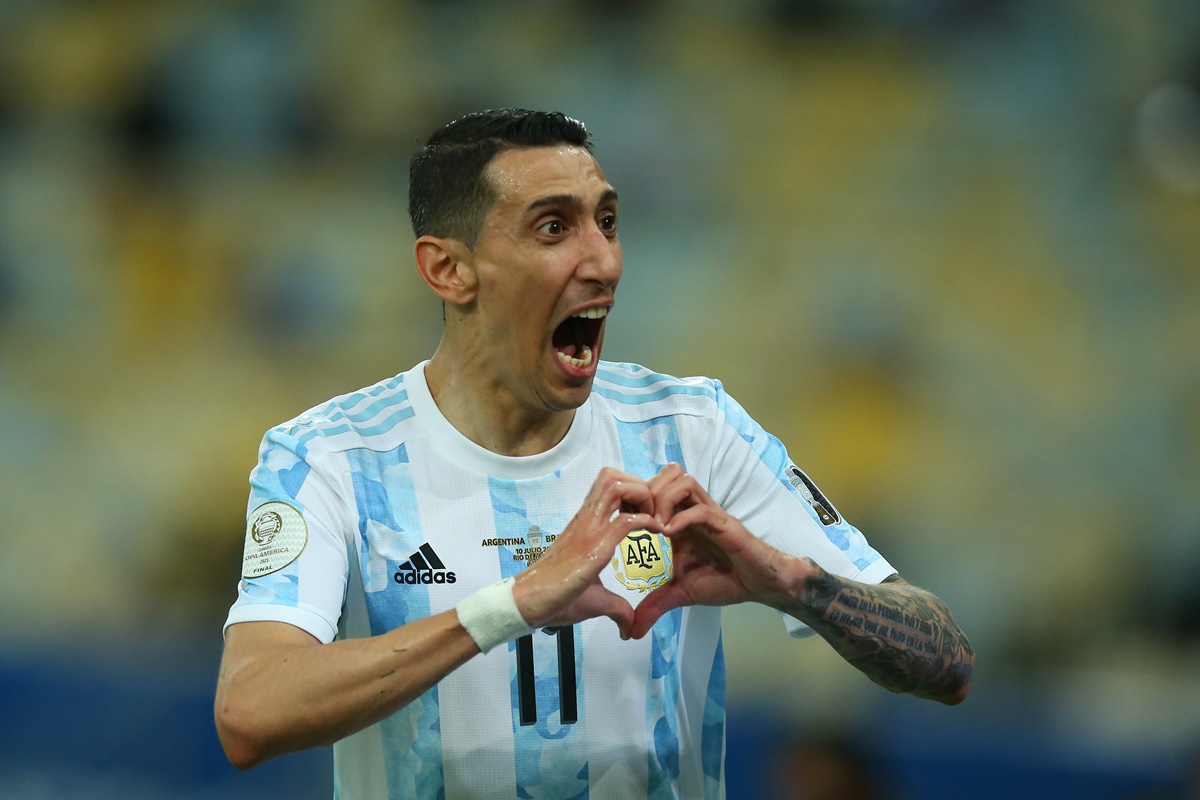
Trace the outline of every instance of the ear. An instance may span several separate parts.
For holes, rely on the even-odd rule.
[[[415,259],[420,275],[433,291],[446,302],[453,305],[465,305],[474,300],[477,287],[477,278],[473,264],[472,253],[463,243],[455,239],[442,238],[427,235],[419,238],[415,244]]]

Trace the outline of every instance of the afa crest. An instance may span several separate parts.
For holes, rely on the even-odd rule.
[[[670,542],[661,534],[642,530],[629,533],[618,545],[612,563],[617,579],[626,587],[643,593],[654,589],[670,580],[672,573],[672,555]]]

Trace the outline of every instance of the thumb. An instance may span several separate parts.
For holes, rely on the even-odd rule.
[[[657,621],[664,614],[676,608],[687,605],[687,598],[675,583],[671,581],[650,593],[637,607],[631,633],[632,638],[639,639],[643,637]]]
[[[616,623],[622,640],[628,640],[632,638],[632,631],[635,618],[635,613],[633,608],[626,602],[625,607],[618,612],[610,613],[606,615]]]
[[[630,638],[630,631],[634,623],[634,609],[624,597],[612,593],[599,584],[595,584],[588,588],[583,598],[589,618],[596,616],[605,616],[617,624],[617,628],[620,632],[620,638],[626,639]]]
[[[605,589],[603,594],[597,596],[597,616],[605,616],[611,619],[617,625],[622,639],[630,639],[631,631],[635,618],[635,612],[631,604],[625,599]]]

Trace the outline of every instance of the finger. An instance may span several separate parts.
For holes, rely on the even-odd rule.
[[[629,533],[644,530],[662,534],[663,528],[655,517],[645,513],[616,512],[601,525],[572,523],[564,534],[554,541],[537,563],[538,568],[547,566],[552,561],[560,569],[596,576],[610,562],[618,545]]]
[[[569,619],[589,619],[601,617],[607,617],[615,622],[623,639],[628,638],[635,614],[633,607],[626,599],[605,588],[597,581],[588,587],[567,613]]]
[[[663,533],[663,528],[655,517],[644,513],[634,513],[627,512],[616,514],[607,524],[603,530],[603,535],[598,539],[598,546],[604,550],[600,553],[605,563],[612,558],[613,551],[626,536],[635,531],[647,530],[656,533]]]
[[[669,582],[654,590],[641,601],[636,610],[631,631],[631,637],[635,639],[641,639],[665,613],[688,604],[687,597],[677,584]]]
[[[625,640],[631,638],[632,627],[635,621],[635,612],[631,604],[626,600],[605,589],[605,600],[600,613],[609,618],[617,625],[621,638]]]
[[[587,573],[596,576],[612,558],[615,549],[623,538],[635,531],[646,530],[657,533],[663,533],[662,526],[655,517],[647,513],[615,511],[601,522],[589,519],[582,511],[537,561],[525,573],[540,574],[547,571],[562,571]]]
[[[658,533],[663,532],[663,527],[655,516],[646,513],[636,512],[623,512],[615,515],[610,521],[609,526],[614,527],[626,533],[641,530],[647,530]]]
[[[654,493],[655,505],[655,515],[665,524],[682,507],[696,504],[696,497],[695,490],[699,486],[693,477],[680,471],[669,481],[665,481],[656,488]]]
[[[706,533],[712,519],[712,509],[706,506],[694,505],[683,509],[674,515],[663,527],[663,533],[668,536],[678,535],[683,530],[695,527]]]
[[[658,491],[656,495],[656,515],[666,523],[675,513],[686,507],[700,505],[707,506],[717,510],[722,510],[721,506],[717,504],[698,481],[692,476],[683,473],[675,480]]]
[[[612,468],[604,468],[599,474],[585,504],[591,506],[594,513],[603,518],[611,516],[614,512],[623,508],[634,509],[648,513],[654,513],[653,494],[646,482],[636,477]]]
[[[651,490],[656,493],[675,480],[686,473],[681,465],[675,462],[670,462],[647,482]]]
[[[622,483],[634,483],[640,481],[635,477],[610,467],[604,467],[598,474],[589,490],[582,507],[599,514],[603,513],[604,508],[611,499],[616,486]]]

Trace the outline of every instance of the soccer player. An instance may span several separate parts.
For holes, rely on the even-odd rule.
[[[398,375],[312,410],[267,432],[252,474],[242,580],[228,620],[214,715],[230,762],[244,768],[293,750],[333,743],[337,798],[718,798],[724,796],[724,671],[719,607],[752,600],[779,609],[792,636],[819,634],[853,665],[888,689],[955,704],[965,697],[973,672],[974,652],[941,600],[903,580],[716,380],[662,375],[640,366],[599,360],[622,269],[617,194],[596,162],[585,126],[560,114],[507,109],[468,115],[437,131],[411,161],[410,203],[417,270],[445,307],[444,335],[432,358]]]

